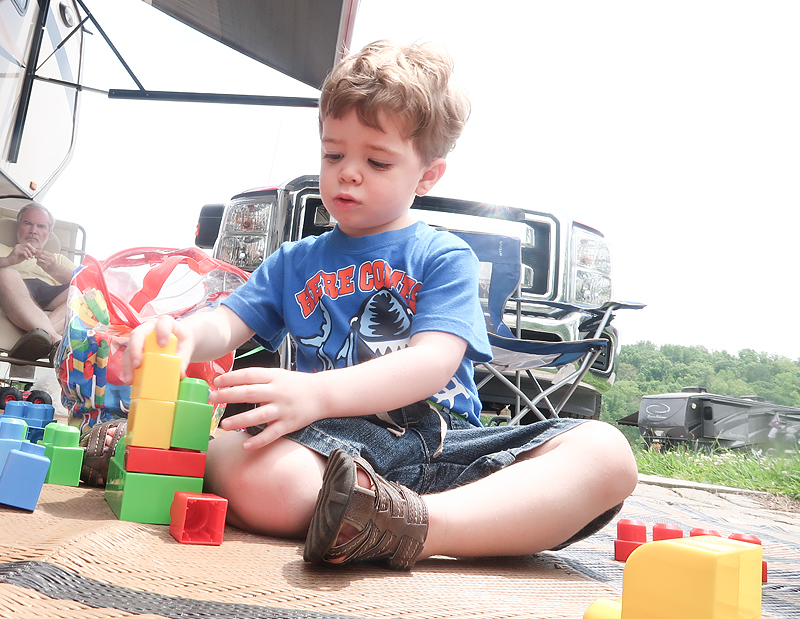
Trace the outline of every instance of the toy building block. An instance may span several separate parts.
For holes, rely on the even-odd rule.
[[[181,368],[181,357],[163,354],[144,352],[140,367],[134,370],[134,375],[131,393],[131,399],[148,399],[173,402],[177,399]]]
[[[23,442],[19,449],[12,450],[8,455],[0,477],[0,503],[30,511],[35,509],[51,461],[43,455],[46,447],[28,442]]]
[[[658,523],[653,526],[653,533],[652,537],[653,541],[657,541],[669,539],[679,539],[683,537],[683,531],[679,526],[675,525],[660,523]]]
[[[761,540],[756,536],[751,534],[736,533],[729,535],[729,539],[752,543],[761,546],[762,544]],[[768,581],[768,569],[766,560],[762,560],[762,582],[765,583]]]
[[[124,470],[128,472],[132,472],[193,477],[203,477],[205,472],[206,454],[202,452],[178,449],[171,449],[167,450],[147,447],[127,446],[125,451]]]
[[[216,495],[181,492],[176,492],[171,508],[170,534],[179,542],[189,544],[220,545],[223,539],[228,500]]]
[[[0,470],[1,472],[9,452],[15,449],[19,449],[21,444],[26,441],[27,430],[28,428],[27,423],[22,419],[2,416],[0,419]]]
[[[688,538],[657,541],[641,546],[630,555],[624,570],[622,599],[618,601],[602,599],[591,605],[584,614],[584,619],[757,619],[761,617],[761,548],[753,544],[711,536],[697,536]]]
[[[647,533],[646,526],[642,521],[627,519],[620,519],[617,524],[617,538],[614,543],[616,561],[626,561],[633,551],[647,542]]]
[[[108,478],[104,497],[114,513],[120,520],[150,524],[170,524],[170,509],[176,492],[202,493],[203,478],[127,472],[122,467],[118,458],[114,457],[110,460]]]
[[[84,449],[79,446],[80,430],[76,427],[60,423],[51,423],[45,429],[45,435],[41,442],[45,447],[45,455],[51,462],[45,481],[50,484],[77,487],[80,482],[80,475],[83,461]]]
[[[35,404],[31,402],[18,400],[7,403],[5,409],[4,416],[22,419],[27,423],[28,427],[27,439],[31,442],[36,443],[42,438],[45,426],[54,421],[54,406],[45,404]]]
[[[175,412],[175,401],[163,401],[144,399],[132,399],[128,416],[127,441],[128,445],[166,449],[170,449]]]
[[[209,388],[205,380],[193,378],[186,378],[180,381],[173,428],[171,447],[201,451],[207,451],[213,415],[213,406],[208,404]]]
[[[690,537],[701,536],[712,536],[721,537],[720,533],[715,530],[701,527],[697,527],[690,530]]]

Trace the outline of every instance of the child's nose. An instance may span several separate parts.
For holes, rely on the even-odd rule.
[[[341,167],[340,172],[340,181],[348,183],[359,183],[361,179],[361,174],[358,168],[358,166],[352,163],[347,163]]]

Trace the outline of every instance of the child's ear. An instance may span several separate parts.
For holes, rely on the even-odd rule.
[[[446,160],[442,158],[437,158],[430,162],[425,168],[415,191],[416,195],[421,196],[429,192],[440,179],[443,175],[446,169]]]

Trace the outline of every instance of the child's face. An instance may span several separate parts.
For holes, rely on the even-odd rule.
[[[323,203],[337,221],[341,231],[352,237],[366,236],[403,228],[414,223],[408,212],[415,196],[427,193],[444,173],[445,161],[439,158],[426,165],[415,151],[412,141],[404,138],[394,123],[381,114],[380,123],[385,132],[369,128],[360,122],[355,111],[351,111],[340,120],[329,116],[324,119],[322,129],[322,161],[320,177],[320,187]]]

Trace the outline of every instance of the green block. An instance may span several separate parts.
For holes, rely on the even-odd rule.
[[[174,493],[178,491],[196,493],[202,493],[203,478],[125,472],[119,465],[115,457],[110,461],[108,478],[104,497],[114,513],[120,520],[150,524],[170,524],[170,508],[174,498]]]
[[[45,446],[45,457],[49,458],[51,463],[44,482],[55,485],[71,486],[75,487],[79,485],[84,452],[83,448],[79,447],[80,431],[77,427],[59,423],[50,423],[45,427],[43,439],[38,443]]]
[[[202,404],[207,404],[209,395],[209,387],[207,382],[201,379],[191,378],[183,378],[179,384],[179,390],[177,400],[201,403]]]
[[[177,400],[175,407],[175,414],[173,424],[172,436],[170,446],[174,448],[180,448],[201,451],[207,451],[210,436],[213,411],[212,405],[189,401]]]

